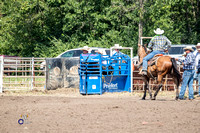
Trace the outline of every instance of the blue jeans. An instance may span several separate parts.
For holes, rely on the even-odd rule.
[[[198,88],[199,91],[199,96],[200,94],[200,73],[198,73],[197,75],[198,81],[199,90]]]
[[[183,73],[183,79],[181,89],[179,96],[180,99],[183,99],[184,97],[187,86],[188,86],[189,90],[189,99],[193,99],[194,98],[193,94],[194,96],[193,91],[193,78],[195,70],[185,70]]]
[[[197,71],[196,69],[194,75],[194,80],[198,80],[198,76]]]
[[[142,70],[143,70],[147,71],[148,61],[153,58],[156,54],[166,54],[162,51],[152,51],[152,52],[148,54],[148,55],[143,58],[143,66]]]

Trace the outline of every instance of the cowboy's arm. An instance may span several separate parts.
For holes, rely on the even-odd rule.
[[[171,42],[166,36],[166,40],[165,49],[164,47],[165,51],[169,51],[167,50],[171,48]]]
[[[154,38],[152,38],[148,45],[148,49],[152,50],[153,46]]]
[[[119,51],[120,56],[121,55],[125,55],[125,54]]]
[[[183,63],[183,59],[181,59],[175,58],[175,60],[181,62],[179,63]]]
[[[183,65],[184,65],[184,60],[182,59],[175,58],[175,60],[179,62]]]
[[[195,68],[195,73],[198,73],[198,69],[199,61],[200,57],[199,59],[200,55],[199,57],[198,53],[196,53],[195,60],[195,66],[194,70]]]
[[[200,58],[198,57],[200,57],[197,53],[195,60],[195,65],[197,69],[198,63]]]
[[[185,60],[181,59],[177,59],[177,61],[178,61],[183,65],[187,66],[187,65],[191,64],[192,60],[191,56],[186,56]]]

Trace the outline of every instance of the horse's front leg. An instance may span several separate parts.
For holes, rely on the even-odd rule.
[[[152,99],[152,100],[156,100],[156,97],[159,91],[162,86],[162,83],[160,83],[157,88],[155,93],[154,94],[153,98]]]
[[[149,78],[145,76],[144,79],[144,94],[142,98],[142,100],[145,100],[147,91],[147,88],[149,88]]]
[[[151,90],[149,86],[149,83],[148,86],[148,90],[150,97],[151,101],[152,99],[152,95]]]
[[[156,100],[156,97],[159,91],[162,86],[162,82],[163,76],[162,75],[158,75],[157,84],[159,85],[155,88],[157,88],[155,93],[154,94],[153,98],[152,99],[152,100]]]
[[[144,93],[142,99],[143,100],[145,100],[146,96],[147,84],[145,83],[144,89]]]
[[[142,98],[142,100],[145,100],[146,96],[147,87],[148,89],[149,87],[149,82],[147,78],[145,78],[145,83],[144,90],[144,94]]]

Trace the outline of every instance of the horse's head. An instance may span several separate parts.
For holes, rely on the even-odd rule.
[[[138,52],[139,62],[141,63],[143,59],[147,54],[148,53],[147,50],[146,45],[148,44],[140,45],[142,44],[138,44]]]

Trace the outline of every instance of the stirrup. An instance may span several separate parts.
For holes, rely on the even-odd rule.
[[[146,76],[147,75],[147,71],[143,70],[141,74]]]
[[[142,70],[143,69],[141,69],[138,74],[140,74],[141,76]]]

